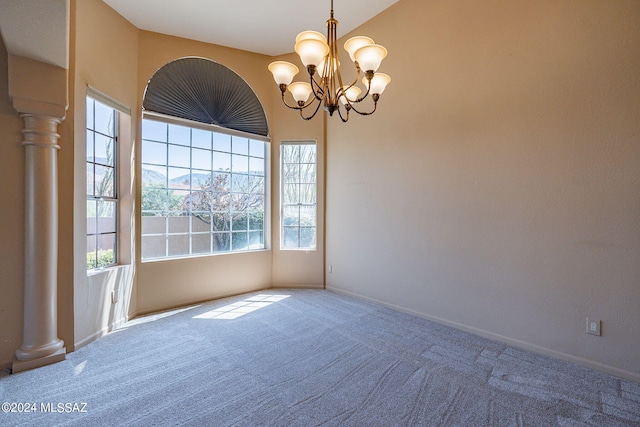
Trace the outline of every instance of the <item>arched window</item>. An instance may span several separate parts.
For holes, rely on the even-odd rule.
[[[266,244],[265,233],[265,219],[268,203],[266,199],[268,136],[268,127],[264,110],[253,90],[238,74],[218,63],[202,58],[182,58],[166,64],[153,75],[145,91],[142,133],[142,258],[145,260],[264,249]]]
[[[264,110],[253,90],[240,76],[225,66],[203,58],[182,58],[166,64],[153,75],[145,91],[143,106],[145,112],[153,112],[242,132],[257,136],[268,137],[268,127]]]

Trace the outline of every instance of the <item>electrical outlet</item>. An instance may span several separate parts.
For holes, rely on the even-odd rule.
[[[328,272],[331,273],[332,273],[333,267],[332,269],[332,265],[329,265]]]
[[[589,335],[590,334],[598,336],[601,336],[601,321],[599,320],[594,320],[587,317],[586,324],[586,331]]]

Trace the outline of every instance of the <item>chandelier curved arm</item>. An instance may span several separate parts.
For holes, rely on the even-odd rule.
[[[379,98],[379,95],[373,93],[372,97],[374,102],[374,106],[372,111],[368,112],[362,112],[357,109],[354,107],[352,102],[350,102],[346,105],[345,106],[347,110],[347,114],[350,109],[354,111],[358,114],[363,116],[367,116],[372,114],[376,111],[377,107],[377,102]]]
[[[354,104],[362,102],[369,94],[370,92],[370,84],[367,88],[366,92],[361,96],[354,100],[349,100],[347,96],[346,95],[347,90],[354,86],[353,83],[352,85],[338,90],[337,97],[339,100],[342,96],[343,97],[347,98],[349,104]]]
[[[356,76],[352,83],[347,86],[343,88],[340,88],[340,91],[344,94],[346,91],[352,87],[356,86],[360,78],[361,74],[361,69],[359,65],[356,60],[355,65],[357,72]],[[366,93],[356,100],[352,101],[357,103],[362,101],[369,94],[370,86],[370,79],[368,82]]]
[[[293,106],[288,104],[285,98],[285,95],[286,91],[281,92],[281,98],[284,105],[289,108],[294,110],[298,110],[303,111],[301,110],[305,109],[310,106],[313,102],[317,100],[316,98],[311,98],[311,99],[308,103],[301,105],[293,105]]]
[[[354,103],[358,103],[364,100],[369,94],[370,92],[371,82],[369,79],[367,86],[367,88],[364,94],[355,100]]]
[[[323,86],[316,81],[313,74],[310,74],[310,83],[315,100],[316,98],[318,101],[322,101],[325,93]]]
[[[365,73],[366,78],[363,82],[366,80],[367,84],[366,85],[366,90],[364,94],[363,94],[353,101],[349,100],[350,104],[360,103],[370,94],[371,84],[371,80],[373,77],[374,73],[370,72]],[[360,74],[361,70],[359,66],[356,61],[356,66],[358,73],[356,78],[354,82],[353,82],[348,86],[339,89],[337,95],[338,100],[342,96],[346,96],[346,92],[351,88],[355,86],[358,81]]]
[[[351,108],[345,105],[346,115],[346,117],[343,117],[342,113],[340,108],[337,109],[339,116],[342,122],[345,123],[348,121],[349,117],[349,111]]]
[[[303,109],[307,107],[311,104],[311,102],[305,107],[303,107],[299,108],[300,112],[300,117],[304,120],[311,120],[317,113],[321,104],[319,101],[315,110],[312,115],[308,117],[304,117],[303,113]]]
[[[354,102],[358,103],[365,99],[369,94],[370,92],[372,78],[373,80],[374,73],[368,71],[364,73],[367,81],[367,88],[365,93],[355,101]],[[377,102],[377,98],[379,98],[379,94],[377,97],[373,95],[371,96],[374,97],[374,102],[378,103]],[[359,66],[358,65],[358,70],[360,70]],[[375,107],[374,110],[375,112]]]

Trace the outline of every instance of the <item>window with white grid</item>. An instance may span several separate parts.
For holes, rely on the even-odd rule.
[[[313,140],[303,142],[281,142],[281,249],[290,250],[315,250],[317,233],[317,167],[316,144]]]
[[[265,249],[266,152],[268,144],[263,141],[201,128],[164,122],[160,120],[143,119],[142,134],[142,259],[147,260]]]
[[[118,182],[117,147],[118,114],[116,110],[88,96],[86,102],[86,169],[87,191],[87,270],[111,266],[118,263]]]

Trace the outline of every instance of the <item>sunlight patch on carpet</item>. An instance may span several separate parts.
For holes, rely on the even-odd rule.
[[[141,324],[152,322],[171,316],[190,310],[200,307],[200,305],[195,305],[187,307],[160,312],[153,314],[141,316],[129,321],[125,324],[112,332],[118,332],[127,328]]]
[[[74,367],[74,376],[77,376],[81,374],[84,370],[87,364],[87,360],[85,360],[83,361]]]
[[[235,319],[244,315],[268,306],[289,297],[291,295],[265,294],[259,294],[237,302],[233,303],[201,314],[193,317],[195,319],[213,319],[228,320]]]

